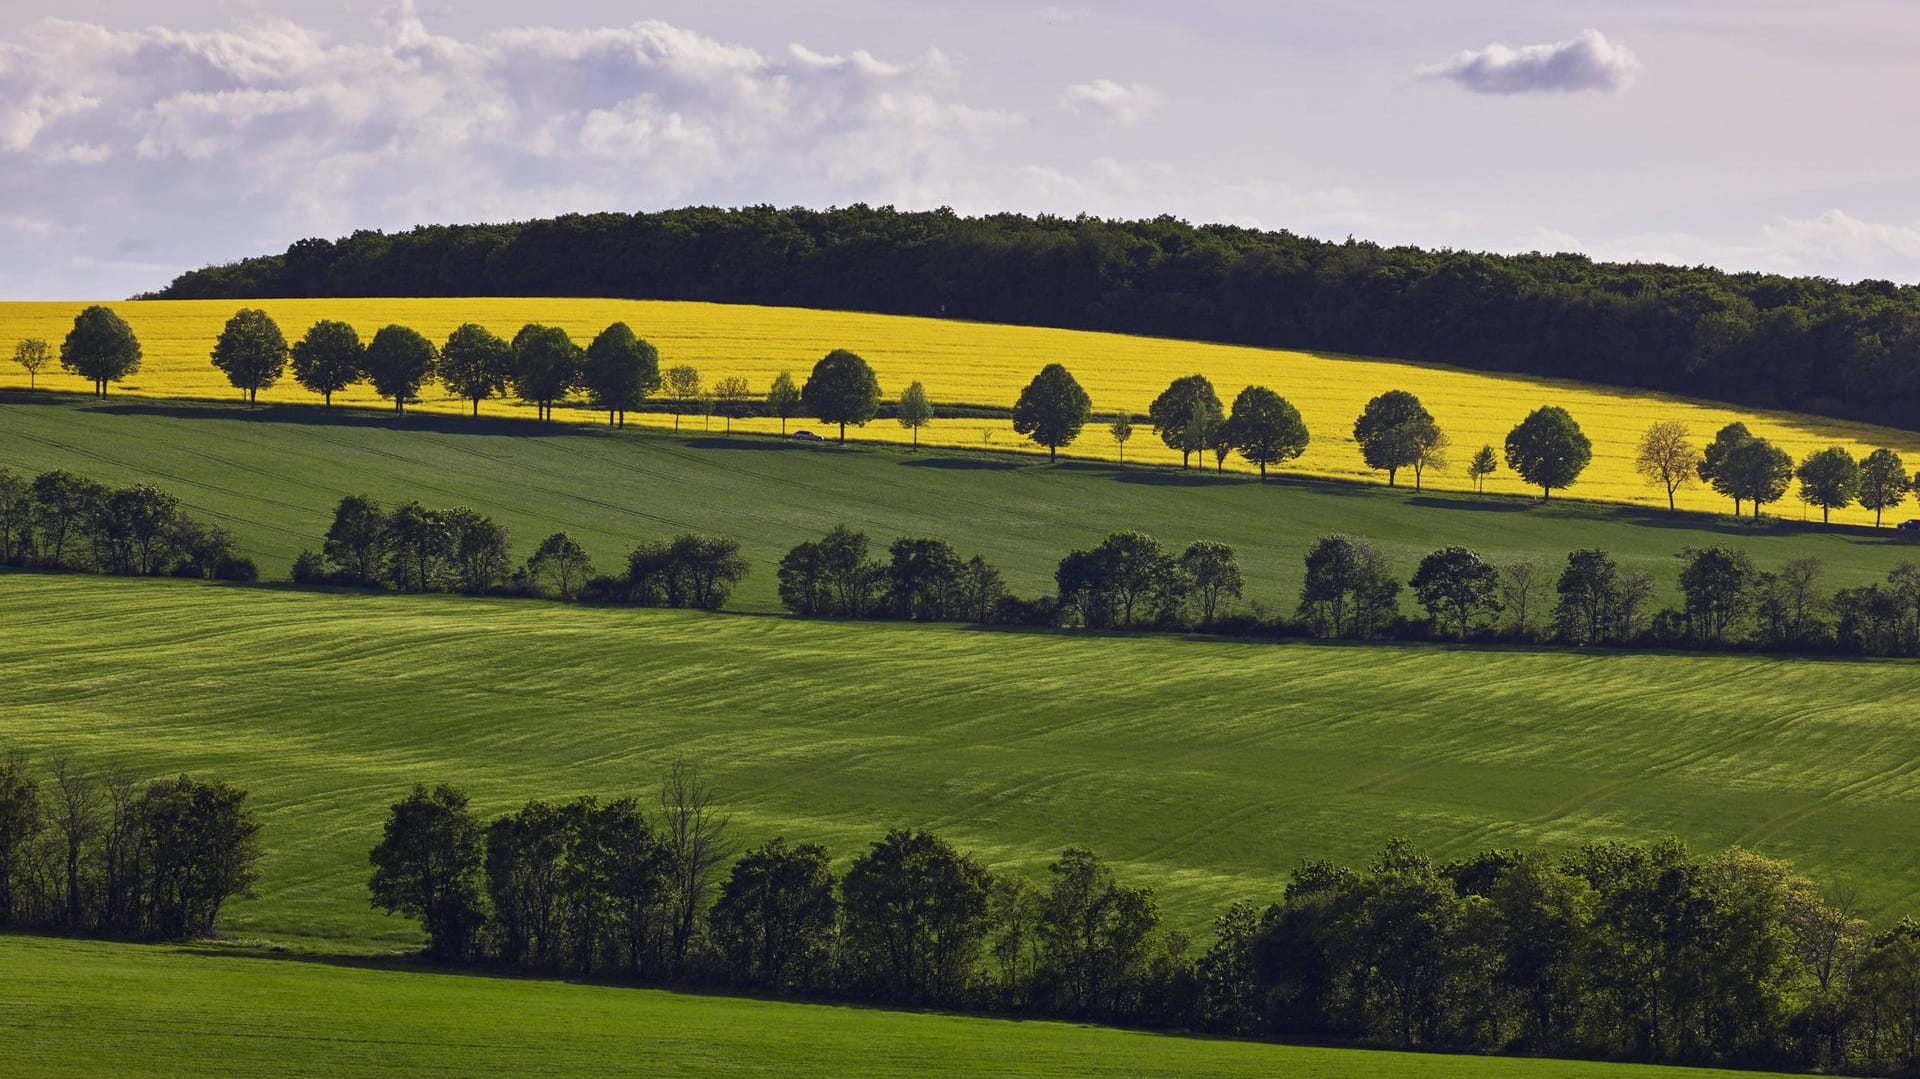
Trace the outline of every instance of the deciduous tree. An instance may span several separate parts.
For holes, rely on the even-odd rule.
[[[365,350],[356,330],[344,321],[324,320],[315,323],[291,349],[293,374],[297,382],[311,392],[322,394],[325,406],[330,407],[332,394],[341,391],[365,378]]]
[[[707,919],[715,941],[735,982],[777,992],[811,986],[824,969],[834,937],[838,907],[833,891],[834,881],[825,847],[809,843],[790,845],[778,837],[748,852],[734,864]]]
[[[1149,406],[1149,419],[1155,431],[1167,447],[1182,452],[1183,468],[1189,467],[1191,454],[1207,445],[1207,432],[1223,421],[1223,406],[1210,381],[1200,374],[1176,378]]]
[[[918,430],[929,424],[934,417],[933,407],[921,382],[913,381],[902,393],[896,405],[896,417],[899,424],[912,432],[913,446],[917,449]]]
[[[37,387],[37,373],[48,365],[53,360],[53,351],[46,340],[35,338],[21,339],[16,345],[13,357],[14,362],[26,370],[30,377],[30,389]]]
[[[593,567],[587,552],[565,532],[556,532],[548,537],[536,548],[527,565],[528,578],[561,600],[575,599],[592,575]]]
[[[953,1000],[969,981],[988,928],[989,873],[975,860],[929,832],[895,829],[853,861],[841,883],[845,944],[857,978],[897,999],[937,1003]]]
[[[366,348],[363,359],[368,379],[378,394],[393,399],[396,412],[404,412],[405,404],[417,400],[421,388],[432,379],[439,355],[435,346],[417,331],[401,325],[388,325],[377,332]]]
[[[97,396],[105,398],[107,383],[121,381],[140,370],[142,354],[140,343],[129,325],[109,308],[102,305],[90,305],[76,315],[73,327],[66,336],[60,349],[60,363],[63,368],[92,382]]]
[[[1438,434],[1434,419],[1415,395],[1403,390],[1392,390],[1371,398],[1354,424],[1353,435],[1369,468],[1388,471],[1390,486],[1394,486],[1398,469],[1412,466],[1419,458],[1422,446]]]
[[[378,503],[364,495],[351,495],[342,498],[336,507],[333,520],[323,542],[323,554],[336,573],[346,575],[354,584],[372,584],[378,580],[390,546],[390,535],[387,515]]]
[[[478,952],[478,935],[484,924],[481,828],[469,808],[466,794],[444,783],[431,790],[417,784],[410,795],[391,806],[381,842],[369,853],[373,869],[369,887],[374,907],[420,919],[427,936],[429,952],[436,958],[460,961]]]
[[[666,372],[665,381],[668,395],[673,401],[675,431],[679,431],[681,414],[691,405],[697,402],[702,393],[702,381],[698,370],[690,365],[676,365]]]
[[[1751,433],[1743,423],[1735,422],[1722,427],[1704,451],[1696,467],[1697,475],[1718,493],[1735,500],[1735,516],[1739,518],[1744,497],[1737,476],[1730,466],[1736,448],[1752,439]]]
[[[1891,449],[1879,448],[1871,452],[1860,464],[1859,500],[1861,505],[1875,513],[1875,526],[1880,527],[1884,510],[1899,508],[1907,498],[1911,485],[1901,457]]]
[[[853,352],[836,348],[817,362],[802,389],[804,406],[821,422],[839,425],[839,442],[845,443],[846,426],[863,426],[877,414],[881,392],[876,376],[865,360]]]
[[[1434,552],[1423,558],[1410,583],[1416,598],[1427,610],[1435,625],[1451,627],[1462,641],[1468,636],[1475,618],[1483,614],[1496,614],[1500,609],[1498,571],[1475,552],[1465,547],[1451,546]]]
[[[1490,444],[1485,444],[1477,451],[1469,463],[1467,471],[1468,478],[1474,482],[1477,493],[1484,493],[1484,479],[1498,470],[1498,459],[1494,449]]]
[[[1016,432],[1049,449],[1049,461],[1056,459],[1058,448],[1073,443],[1091,415],[1091,403],[1087,394],[1064,366],[1054,362],[1044,367],[1022,391],[1013,409],[1013,427]]]
[[[437,372],[440,382],[448,391],[471,402],[472,415],[477,417],[480,404],[483,400],[504,394],[512,375],[514,353],[510,344],[480,324],[466,323],[453,330],[440,350]]]
[[[1178,568],[1183,577],[1186,593],[1199,607],[1201,626],[1210,626],[1226,600],[1240,598],[1245,583],[1233,548],[1225,544],[1211,541],[1197,541],[1189,546],[1180,556]]]
[[[1225,422],[1222,443],[1233,448],[1249,461],[1257,465],[1262,479],[1266,476],[1267,468],[1299,457],[1309,444],[1309,433],[1297,409],[1273,391],[1264,387],[1248,386],[1237,395],[1233,403],[1231,417]]]
[[[646,398],[660,388],[662,382],[657,349],[650,343],[637,337],[625,322],[615,322],[600,332],[586,348],[580,372],[580,382],[594,408],[608,411],[610,425],[624,426],[625,413],[640,407]]]
[[[225,373],[230,383],[245,394],[250,407],[256,402],[258,390],[272,386],[285,370],[289,353],[288,345],[277,323],[262,309],[246,308],[239,311],[228,320],[217,339],[211,355],[213,365]]]
[[[1822,509],[1824,523],[1829,523],[1832,509],[1843,509],[1851,505],[1860,494],[1861,470],[1855,459],[1842,447],[1835,445],[1811,453],[1800,462],[1797,472],[1804,501]]]
[[[1508,434],[1505,447],[1508,466],[1530,484],[1542,488],[1544,502],[1553,489],[1564,488],[1574,483],[1591,460],[1591,443],[1568,412],[1556,406],[1544,406],[1531,413]]]
[[[1397,612],[1397,598],[1401,585],[1388,568],[1386,557],[1364,538],[1337,533],[1319,540],[1306,556],[1306,572],[1301,592],[1300,613],[1321,636],[1369,638],[1385,626]]]
[[[1636,451],[1635,469],[1649,485],[1662,487],[1668,498],[1670,511],[1674,510],[1676,490],[1697,478],[1704,456],[1692,443],[1686,425],[1678,421],[1658,421],[1648,427],[1643,434]]]
[[[578,385],[584,358],[583,351],[561,328],[529,323],[517,332],[512,344],[511,379],[515,393],[525,402],[536,404],[539,418],[550,422],[553,404],[563,400]]]
[[[773,380],[766,397],[766,405],[769,412],[780,419],[782,436],[786,435],[788,420],[799,413],[803,404],[801,393],[789,371],[783,370]]]
[[[1116,445],[1119,462],[1124,463],[1124,450],[1133,433],[1132,417],[1129,413],[1121,412],[1115,415],[1108,425],[1108,433]]]
[[[745,378],[737,376],[730,376],[718,380],[714,385],[713,394],[726,421],[725,432],[730,435],[732,419],[737,415],[744,415],[747,403],[753,396],[750,386]]]

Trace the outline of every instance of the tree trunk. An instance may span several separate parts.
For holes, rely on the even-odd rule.
[[[1542,502],[1549,500],[1550,496],[1551,488],[1547,486],[1543,485],[1543,491]]]
[[[845,422],[841,422],[839,425],[839,441],[844,446],[846,426]]]
[[[1049,446],[1049,455],[1050,463],[1056,460],[1057,452],[1057,447]]]
[[[1263,481],[1266,477],[1267,471],[1267,465],[1264,460],[1259,463],[1259,470],[1260,476]]]
[[[1389,468],[1389,484],[1390,488],[1396,486],[1397,468]]]
[[[1675,509],[1675,499],[1674,495],[1675,489],[1672,485],[1668,487],[1669,501],[1669,508],[1672,513]]]

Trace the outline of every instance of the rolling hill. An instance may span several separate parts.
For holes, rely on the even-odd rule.
[[[1369,397],[1395,387],[1417,393],[1452,439],[1453,467],[1427,479],[1434,490],[1469,491],[1463,465],[1482,443],[1500,447],[1509,428],[1539,404],[1568,408],[1594,442],[1594,464],[1565,496],[1664,508],[1664,493],[1646,487],[1632,467],[1636,439],[1651,421],[1668,418],[1687,424],[1696,442],[1706,442],[1720,426],[1738,419],[1797,458],[1834,443],[1858,456],[1884,445],[1920,461],[1920,437],[1910,432],[1790,413],[1768,413],[1653,393],[1396,361],[1061,330],[843,312],[679,302],[558,299],[453,299],[248,300],[270,312],[292,340],[319,318],[344,318],[366,335],[390,321],[411,325],[438,341],[460,322],[477,321],[506,336],[528,321],[559,325],[582,343],[612,321],[623,320],[660,347],[663,365],[694,364],[710,386],[720,377],[741,376],[760,394],[781,369],[803,378],[815,360],[834,347],[852,348],[872,362],[889,397],[920,379],[936,403],[1009,408],[1020,390],[1046,362],[1063,362],[1087,388],[1098,412],[1142,412],[1171,379],[1198,372],[1211,378],[1224,401],[1248,384],[1269,385],[1299,407],[1314,438],[1305,455],[1287,472],[1379,483],[1384,477],[1366,470],[1350,437],[1352,421]],[[234,399],[235,393],[208,361],[209,350],[235,301],[144,301],[115,304],[146,345],[142,371],[113,393],[142,398]],[[1014,450],[1028,448],[1004,417],[938,419],[919,436],[923,445]],[[0,303],[0,345],[35,335],[59,343],[80,303]],[[1161,464],[1179,461],[1142,423],[1126,449],[1127,460]],[[1092,424],[1068,452],[1086,460],[1112,460],[1118,451],[1101,424]],[[1731,504],[1697,485],[1679,492],[1683,508],[1721,511]],[[319,403],[288,377],[261,398],[274,403]],[[888,419],[857,431],[858,438],[905,443],[910,434]],[[420,408],[443,416],[468,410],[435,388]],[[1525,485],[1504,469],[1488,482],[1492,492],[1523,493]],[[76,390],[86,385],[68,374],[43,372],[44,388]],[[557,412],[562,419],[603,424],[605,417],[582,406]],[[0,388],[26,386],[26,372],[0,364]],[[529,415],[530,407],[493,401],[482,414]],[[377,404],[364,385],[338,397],[339,404]],[[735,421],[734,430],[778,431],[777,419]],[[1871,524],[1873,515],[1857,508],[1836,513],[1836,521]],[[725,421],[694,416],[679,420],[717,433]],[[631,417],[656,426],[674,426],[674,416],[655,414]],[[1774,512],[1800,515],[1791,495]]]
[[[962,1075],[1050,1077],[1253,1077],[1280,1074],[1327,1079],[1729,1079],[1758,1073],[1284,1046],[1157,1035],[1051,1022],[1022,1022],[739,999],[363,965],[329,964],[206,948],[134,947],[0,935],[0,963],[34,988],[30,999],[0,1001],[0,1036],[9,1069],[44,1079],[259,1076],[359,1079],[403,1074],[431,1079],[491,1074],[553,1077],[830,1075],[854,1071],[881,1079]]]
[[[1869,583],[1920,552],[1887,529],[1812,527],[1771,519],[1756,525],[1713,516],[1519,496],[1417,495],[1376,485],[1224,476],[1078,460],[1049,467],[1042,457],[889,447],[810,447],[778,439],[686,435],[452,416],[393,418],[385,414],[291,406],[234,407],[200,403],[0,394],[0,466],[28,473],[63,467],[112,483],[152,482],[178,495],[191,513],[227,526],[269,577],[283,577],[297,551],[318,546],[339,497],[362,491],[390,503],[415,497],[435,506],[467,505],[501,519],[524,559],[543,536],[563,528],[585,545],[603,571],[616,571],[638,540],[688,530],[736,536],[754,565],[732,605],[751,610],[777,610],[774,567],[786,549],[842,523],[865,530],[881,545],[900,535],[936,535],[997,565],[1020,594],[1051,592],[1058,559],[1116,529],[1139,528],[1172,545],[1207,539],[1233,544],[1247,575],[1247,599],[1285,613],[1294,609],[1305,551],[1319,537],[1339,530],[1369,536],[1409,575],[1420,557],[1445,543],[1470,545],[1498,564],[1527,559],[1557,565],[1575,547],[1603,546],[1629,568],[1646,570],[1670,600],[1681,547],[1727,543],[1746,551],[1765,569],[1808,555],[1826,562],[1825,588]]]
[[[163,776],[185,770],[223,776],[253,792],[265,826],[260,899],[233,903],[222,917],[227,932],[333,950],[385,950],[417,941],[414,925],[368,908],[366,855],[387,805],[417,781],[460,783],[488,813],[533,797],[651,792],[674,759],[693,761],[715,780],[744,842],[773,836],[826,843],[842,863],[891,826],[929,826],[997,868],[1037,875],[1067,845],[1091,845],[1127,880],[1152,886],[1171,923],[1206,939],[1209,920],[1231,900],[1272,901],[1303,858],[1364,863],[1396,834],[1449,859],[1487,848],[1681,836],[1705,850],[1745,844],[1858,896],[1864,913],[1884,923],[1920,909],[1911,851],[1919,844],[1911,662],[1203,640],[560,606],[530,601],[346,594],[180,582],[12,574],[0,584],[0,745]]]

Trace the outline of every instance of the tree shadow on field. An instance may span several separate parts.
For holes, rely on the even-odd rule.
[[[1486,512],[1525,512],[1541,505],[1537,500],[1502,499],[1484,500],[1440,497],[1421,494],[1408,499],[1409,505],[1440,509]]]
[[[420,954],[359,955],[302,951],[243,944],[228,946],[205,943],[155,946],[173,948],[181,954],[198,958],[249,960],[402,975],[431,975],[513,982],[559,984],[614,989],[646,990],[678,997],[723,1001],[762,1002],[803,1007],[898,1014],[941,1015],[1013,1023],[1036,1021],[1028,1016],[987,1014],[898,1003],[864,1001],[827,996],[791,996],[744,989],[666,984],[616,976],[583,976],[556,969],[519,968],[481,963],[459,964],[434,961]],[[1167,1032],[1139,1031],[1144,1035],[1211,1041],[1206,1035]]]
[[[600,433],[601,428],[579,424],[563,424],[482,413],[479,417],[420,412],[399,414],[341,406],[331,408],[302,405],[263,405],[250,408],[240,405],[173,403],[149,400],[129,401],[96,405],[92,411],[113,415],[144,416],[193,420],[214,419],[321,427],[418,431],[439,434],[503,434],[524,437],[556,437]]]
[[[1152,468],[1148,469],[1132,469],[1116,474],[1113,478],[1119,482],[1144,486],[1181,487],[1191,488],[1251,485],[1255,480],[1237,474],[1197,471],[1177,471],[1169,469]]]
[[[0,405],[59,405],[75,403],[76,395],[72,392],[9,387],[0,390]],[[94,400],[90,396],[83,400]]]
[[[702,435],[686,439],[684,444],[688,449],[705,450],[726,450],[730,451],[749,450],[774,452],[815,450],[819,445],[801,441],[781,440],[766,436],[738,436],[734,437]]]
[[[945,457],[908,458],[899,462],[902,466],[920,468],[963,471],[1014,471],[1023,466],[1011,461],[995,460],[976,457]]]
[[[1875,528],[1871,526],[1842,524],[1823,524],[1817,520],[1801,521],[1778,517],[1764,517],[1756,523],[1751,517],[1735,519],[1730,516],[1696,511],[1670,511],[1640,508],[1619,508],[1612,513],[1615,519],[1641,527],[1709,532],[1719,535],[1743,538],[1773,538],[1825,536],[1843,539],[1856,543],[1894,548],[1911,547],[1920,552],[1920,545],[1905,539],[1890,527]]]

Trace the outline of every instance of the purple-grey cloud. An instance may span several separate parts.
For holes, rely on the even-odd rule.
[[[1514,47],[1496,42],[1481,49],[1459,52],[1444,63],[1421,68],[1415,73],[1421,77],[1446,79],[1476,93],[1509,95],[1538,92],[1619,91],[1628,87],[1642,64],[1628,49],[1608,39],[1597,30],[1588,29],[1562,42]]]

